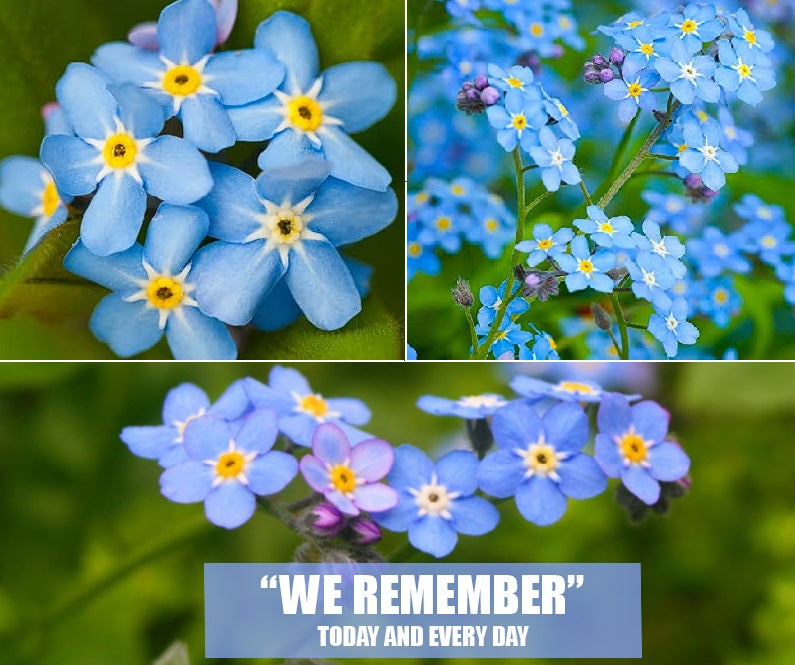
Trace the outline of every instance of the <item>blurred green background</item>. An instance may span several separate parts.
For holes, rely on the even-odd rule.
[[[342,330],[331,333],[320,331],[303,321],[280,333],[241,333],[241,357],[250,359],[349,358],[403,359],[404,271],[403,181],[405,169],[404,92],[404,1],[384,0],[376,4],[366,0],[239,0],[238,20],[228,45],[233,48],[251,48],[256,25],[280,8],[300,13],[310,21],[321,53],[321,68],[350,60],[375,60],[384,63],[396,78],[401,93],[389,117],[355,138],[391,172],[402,205],[395,222],[387,230],[347,250],[346,254],[375,266],[371,296],[364,301],[363,312]],[[70,61],[87,61],[96,48],[107,41],[124,40],[130,28],[141,21],[155,20],[169,0],[106,0],[99,2],[84,0],[26,0],[22,2],[1,1],[0,6],[0,35],[4,45],[0,68],[0,128],[0,159],[13,154],[37,156],[43,134],[40,107],[54,99],[54,86]],[[27,359],[105,359],[115,357],[107,347],[93,338],[86,325],[93,307],[106,292],[100,287],[77,281],[60,267],[61,257],[77,236],[74,228],[63,229],[49,238],[48,247],[19,274],[2,276],[16,266],[32,223],[0,209],[0,357]],[[227,151],[229,159],[241,164],[255,146],[242,144]],[[165,341],[142,357],[147,358],[171,358]]]
[[[174,638],[187,641],[194,663],[203,662],[203,562],[289,562],[298,539],[280,523],[261,513],[240,529],[228,532],[205,523],[201,505],[173,505],[158,494],[158,464],[132,456],[117,436],[128,424],[158,424],[165,392],[182,381],[195,381],[215,399],[232,380],[248,375],[267,380],[268,365],[174,364],[4,364],[0,380],[0,663],[44,665],[148,665]],[[675,503],[668,518],[655,516],[632,527],[611,492],[587,501],[573,501],[560,523],[543,529],[524,522],[511,502],[505,502],[501,526],[485,537],[463,537],[448,562],[641,562],[645,662],[664,664],[778,665],[795,662],[795,461],[792,450],[795,367],[789,364],[606,364],[584,366],[545,365],[546,371],[606,380],[615,388],[637,389],[672,410],[672,431],[692,457],[693,492]],[[314,364],[298,366],[320,394],[364,398],[374,413],[367,430],[395,444],[410,442],[431,451],[462,436],[462,421],[430,416],[413,407],[418,396],[427,393],[452,397],[485,391],[508,394],[509,371],[539,371],[538,365],[432,364]],[[403,535],[389,534],[378,549],[388,554],[405,542]],[[100,593],[80,599],[81,593],[100,580],[116,580]],[[304,482],[296,479],[291,489],[301,493]]]

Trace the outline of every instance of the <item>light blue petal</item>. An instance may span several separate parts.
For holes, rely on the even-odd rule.
[[[140,245],[136,245],[126,251],[106,257],[99,257],[88,250],[82,243],[77,242],[66,256],[64,260],[64,267],[71,272],[103,286],[113,291],[134,291],[139,288],[138,282],[146,278],[146,273],[142,264],[143,253]]]
[[[168,468],[162,474],[160,478],[160,486],[162,494],[170,500],[179,503],[196,503],[204,500],[211,490],[213,474],[212,468],[197,461],[187,461]]]
[[[453,501],[450,507],[450,511],[453,517],[451,526],[459,533],[476,536],[485,534],[496,528],[500,518],[500,514],[496,507],[484,498],[477,496],[473,496],[465,498],[460,498]]]
[[[277,365],[271,369],[268,377],[270,386],[272,389],[289,395],[294,392],[300,395],[304,395],[312,393],[311,387],[307,380],[298,370]]]
[[[146,208],[147,198],[143,187],[128,174],[121,172],[110,174],[101,181],[97,192],[84,215],[80,230],[81,240],[88,250],[100,256],[106,256],[127,250],[134,244],[142,225]]]
[[[219,100],[210,95],[195,95],[185,99],[180,110],[179,116],[183,125],[183,134],[185,139],[203,151],[211,153],[216,153],[225,148],[233,145],[237,138],[233,125],[226,111]],[[207,0],[198,0],[204,2]]]
[[[282,82],[285,71],[284,67],[270,52],[260,49],[253,50],[225,51],[212,56],[205,67],[204,74],[207,86],[220,93],[222,103],[227,106],[247,104],[262,99],[274,91]]]
[[[117,101],[108,89],[108,81],[92,66],[82,63],[71,63],[67,68],[65,73],[56,85],[56,96],[76,134],[83,138],[104,140],[108,134],[113,133],[116,127]]]
[[[125,302],[120,294],[114,293],[105,297],[94,310],[90,320],[90,329],[99,340],[105,343],[120,357],[130,357],[149,349],[159,341],[163,334],[158,325],[158,313],[156,309],[148,308],[142,301],[130,303]]]
[[[621,472],[621,479],[628,490],[642,501],[648,505],[653,505],[658,501],[660,494],[660,487],[658,482],[642,467],[636,464],[632,464],[623,468]]]
[[[176,433],[174,427],[154,426],[145,426],[141,427],[124,427],[119,438],[127,445],[131,452],[137,456],[148,459],[160,459],[174,443]]]
[[[360,514],[360,510],[348,496],[337,490],[332,488],[327,488],[323,493],[325,498],[345,514],[351,516],[356,516]]]
[[[230,421],[239,419],[253,408],[245,388],[245,379],[239,379],[231,384],[209,409],[209,414],[222,419]]]
[[[371,415],[369,408],[361,400],[350,398],[332,398],[326,400],[330,410],[339,412],[343,420],[353,425],[364,425],[369,422]]]
[[[204,417],[197,419],[191,420],[185,428],[183,437],[185,450],[190,459],[204,462],[216,460],[220,455],[229,450],[229,441],[234,437],[234,430],[229,423],[214,417]]]
[[[670,414],[657,403],[650,401],[643,401],[631,407],[632,420],[639,434],[648,441],[653,442],[661,442],[667,436]]]
[[[144,256],[147,263],[159,272],[178,275],[190,261],[199,246],[206,237],[209,226],[209,221],[205,212],[199,208],[176,206],[164,203],[160,205],[148,228],[144,250]]]
[[[97,188],[97,177],[102,167],[97,161],[99,154],[96,149],[77,137],[62,135],[53,135],[45,137],[41,146],[40,156],[42,162],[52,174],[58,189],[66,194],[74,196],[88,195]]]
[[[557,522],[564,515],[567,505],[567,498],[553,481],[547,477],[542,477],[536,475],[521,483],[517,489],[515,497],[517,507],[525,519],[540,526],[546,526]]]
[[[418,508],[413,497],[403,492],[399,493],[399,504],[390,510],[374,514],[373,517],[377,524],[391,531],[398,532],[404,532],[408,530],[410,526],[418,517]]]
[[[717,163],[713,161],[708,161],[701,173],[703,182],[710,190],[717,191],[722,188],[725,183],[725,176],[723,171]]]
[[[283,274],[285,269],[277,251],[264,251],[264,241],[256,241],[242,245],[218,242],[203,247],[196,254],[192,264],[191,279],[197,287],[193,295],[204,313],[231,325],[245,325],[252,319],[262,299]]]
[[[386,116],[395,103],[397,92],[396,81],[382,64],[373,62],[347,62],[329,68],[323,72],[323,87],[318,99],[324,106],[324,113],[342,121],[346,132],[356,133],[366,129]]]
[[[112,42],[100,46],[91,57],[91,63],[103,72],[113,81],[117,83],[131,82],[139,85],[159,81],[160,77],[166,68],[157,52],[147,51],[124,42]]]
[[[260,305],[252,320],[252,324],[259,330],[268,331],[280,330],[290,325],[299,319],[303,314],[293,298],[285,280],[281,279],[267,295]]]
[[[546,189],[551,192],[557,191],[559,189],[561,182],[561,172],[556,167],[542,168],[542,181]]]
[[[204,391],[196,385],[189,383],[183,383],[169,391],[164,402],[162,412],[163,422],[168,425],[172,425],[178,422],[186,422],[189,418],[194,417],[202,411],[210,407],[209,399]]]
[[[157,34],[161,52],[167,59],[177,64],[194,64],[207,54],[211,52],[216,43],[218,28],[214,9],[207,0],[179,0],[164,8],[160,15],[157,26]]]
[[[605,474],[593,458],[584,454],[579,454],[562,463],[557,470],[560,479],[559,488],[566,496],[576,499],[586,499],[596,496],[605,490],[607,486],[607,478]]]
[[[690,466],[690,461],[688,457],[681,447],[671,442],[666,441],[651,447],[648,451],[648,460],[651,465],[650,474],[656,479],[660,481],[672,482],[680,479],[688,473]]]
[[[223,323],[204,314],[195,307],[183,307],[169,315],[166,327],[166,336],[174,358],[178,360],[234,360],[237,356],[237,347],[227,328]]]
[[[445,557],[454,549],[458,538],[456,533],[448,521],[439,516],[427,515],[421,519],[413,522],[409,527],[408,531],[409,541],[415,548],[428,553],[437,558]]]
[[[302,251],[291,251],[290,264],[285,279],[296,302],[313,325],[324,330],[334,330],[343,326],[352,318],[361,311],[361,298],[349,270],[337,251],[328,241],[322,240],[302,241]]]
[[[257,195],[254,178],[236,168],[215,162],[210,162],[210,172],[215,184],[209,194],[196,204],[206,211],[210,219],[209,235],[218,239],[235,243],[243,243],[249,235],[262,226],[257,217],[263,214],[264,208]]]
[[[704,169],[705,163],[705,158],[699,151],[692,149],[687,149],[679,156],[679,164],[692,173],[699,173]]]
[[[258,166],[269,176],[272,171],[277,172],[282,169],[299,167],[306,159],[320,154],[303,134],[288,128],[275,136],[258,158]]]
[[[304,455],[300,461],[300,469],[303,476],[309,486],[314,490],[318,492],[323,492],[329,488],[329,476],[328,471],[324,463],[312,455]]]
[[[349,442],[343,431],[336,425],[329,423],[325,423],[317,426],[314,433],[312,441],[312,449],[315,456],[324,463],[333,465],[345,464],[349,462],[351,451],[351,447]]]
[[[276,412],[272,409],[262,408],[257,409],[247,416],[236,435],[235,440],[239,448],[248,452],[255,451],[264,454],[271,450],[278,434],[278,424]]]
[[[618,477],[622,469],[623,461],[617,447],[611,438],[603,434],[597,434],[595,441],[595,459],[604,472],[610,477]]]
[[[33,158],[24,156],[12,156],[0,161],[0,205],[12,212],[21,216],[28,217],[34,216],[33,210],[42,206],[42,198],[45,187],[42,177],[46,172],[40,161]]]
[[[322,149],[331,166],[331,175],[352,184],[379,191],[385,191],[391,182],[391,175],[381,164],[338,127],[326,126],[319,132],[322,142]]]
[[[439,458],[436,463],[437,476],[440,484],[447,487],[449,491],[459,493],[465,496],[474,494],[478,485],[476,476],[479,464],[477,457],[473,452],[464,450],[456,450],[448,453]]]
[[[615,394],[606,394],[602,400],[597,416],[597,420],[599,431],[611,437],[623,435],[629,428],[632,421],[632,411],[628,400],[625,395]]]
[[[579,453],[588,439],[589,427],[588,419],[582,407],[577,402],[562,402],[552,407],[543,415],[543,427],[546,441],[555,447],[558,452],[572,453]]]
[[[740,84],[737,90],[737,95],[740,100],[752,106],[757,106],[762,100],[762,94],[757,86],[753,83],[744,79]]]
[[[292,455],[279,451],[273,451],[258,457],[250,464],[246,470],[250,490],[258,495],[271,495],[281,491],[296,477],[298,470],[298,462]]]
[[[523,478],[525,469],[519,457],[511,451],[505,450],[499,450],[489,454],[481,461],[476,474],[478,486],[486,493],[498,498],[504,498],[514,495]]]
[[[374,482],[380,480],[386,476],[394,463],[394,450],[390,444],[380,439],[370,439],[360,443],[351,449],[350,458],[351,468],[355,473],[357,477],[361,477],[368,482]]]
[[[392,189],[381,192],[361,188],[331,177],[318,189],[312,204],[306,209],[312,216],[310,229],[323,235],[335,246],[353,243],[375,234],[390,224],[396,218],[398,207],[397,197]]]
[[[227,108],[227,112],[239,140],[252,142],[270,139],[284,120],[283,105],[275,96],[269,96],[262,100],[249,104]]]
[[[256,506],[256,500],[254,494],[247,488],[239,482],[225,482],[210,492],[205,501],[205,513],[209,521],[218,526],[229,529],[237,528],[249,520],[254,513]],[[195,0],[208,5],[205,0]]]
[[[135,85],[129,84],[114,85],[109,88],[116,98],[119,106],[119,116],[126,130],[136,139],[148,138],[153,137],[160,133],[167,118],[167,114],[163,105],[158,102],[154,97]]]
[[[255,38],[255,47],[268,49],[287,67],[284,89],[290,94],[302,94],[310,88],[318,73],[318,50],[309,23],[298,15],[284,11],[277,11],[258,27]]]
[[[510,403],[495,413],[492,425],[492,429],[496,445],[510,452],[517,448],[526,448],[529,444],[537,441],[543,432],[542,421],[531,407],[523,402],[518,401]]]
[[[389,484],[399,489],[413,488],[418,489],[429,482],[434,471],[434,466],[430,459],[425,452],[411,445],[403,444],[395,449],[393,466],[388,476]]]
[[[51,218],[38,218],[34,224],[26,241],[23,251],[23,257],[29,252],[48,234],[66,221],[67,216],[67,212],[65,208],[61,207],[55,212]]]
[[[359,509],[369,512],[379,513],[389,510],[397,505],[398,501],[398,494],[396,490],[382,483],[377,483],[373,484],[367,484],[356,487],[353,491],[353,500]]]

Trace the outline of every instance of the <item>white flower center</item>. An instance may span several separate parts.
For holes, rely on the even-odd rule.
[[[504,399],[496,395],[475,395],[473,396],[466,396],[459,399],[458,402],[459,406],[474,408],[496,408],[504,406],[506,403]]]
[[[667,316],[665,320],[666,326],[670,331],[675,331],[679,324],[679,323],[672,313]]]
[[[669,252],[666,247],[663,238],[659,242],[651,241],[652,247],[652,251],[662,257],[669,255]]]
[[[654,272],[648,272],[642,268],[641,269],[643,276],[643,280],[648,287],[652,288],[657,286],[655,274]]]
[[[545,437],[542,433],[537,440],[526,448],[518,448],[514,450],[514,453],[521,458],[526,469],[525,474],[526,478],[536,475],[543,477],[549,477],[552,481],[559,482],[560,478],[557,472],[560,462],[568,457],[568,453],[561,453],[556,451],[555,447],[546,442]]]
[[[434,473],[429,484],[424,485],[418,490],[410,487],[409,491],[414,497],[415,502],[418,508],[418,516],[432,515],[436,515],[448,520],[453,518],[449,510],[454,500],[460,496],[460,492],[450,492],[447,487],[438,483],[437,475]]]

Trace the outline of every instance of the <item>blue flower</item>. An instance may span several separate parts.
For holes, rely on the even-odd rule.
[[[194,269],[199,285],[197,295],[205,312],[232,325],[244,325],[251,321],[268,292],[283,276],[295,301],[313,325],[326,331],[340,328],[361,310],[361,299],[352,275],[335,247],[356,242],[385,228],[395,217],[398,202],[393,191],[378,192],[354,186],[334,178],[327,178],[327,166],[315,157],[299,171],[282,173],[284,179],[262,174],[257,180],[234,168],[218,164],[211,165],[216,185],[208,197],[199,202],[210,216],[209,235],[221,240],[201,248],[194,259]]]
[[[413,361],[418,359],[417,352],[412,346],[407,344],[406,349],[406,360]]]
[[[692,257],[702,275],[706,277],[715,277],[725,270],[741,273],[747,273],[751,268],[750,263],[741,255],[740,248],[743,239],[738,235],[724,235],[719,229],[710,226],[705,228],[701,238],[697,238],[687,241],[687,247],[688,255]]]
[[[719,50],[719,56],[721,64],[715,74],[715,80],[726,90],[730,92],[736,92],[738,98],[752,106],[758,105],[762,100],[762,92],[774,88],[776,83],[773,71],[764,65],[746,61],[732,47],[727,40],[721,40]]]
[[[421,396],[417,403],[417,408],[434,415],[440,415],[453,416],[470,420],[487,418],[506,405],[507,401],[500,395],[489,393],[465,396],[457,400],[428,395]]]
[[[660,79],[654,71],[647,69],[642,69],[639,65],[629,62],[622,68],[622,78],[615,78],[604,85],[604,95],[613,100],[620,100],[618,111],[619,119],[625,124],[630,122],[640,109],[649,110],[653,109],[656,100],[655,95],[651,90]]]
[[[438,256],[434,252],[432,246],[428,246],[423,243],[425,238],[418,227],[418,223],[409,223],[407,234],[407,277],[408,281],[412,280],[416,274],[421,273],[429,275],[437,275],[441,269],[441,263]]]
[[[349,441],[354,445],[373,436],[351,426],[365,425],[370,419],[370,411],[362,401],[349,398],[325,398],[321,395],[313,392],[305,378],[297,370],[276,366],[270,372],[268,386],[252,378],[245,379],[245,389],[253,405],[258,408],[270,408],[275,410],[279,417],[279,430],[298,445],[310,447],[316,430],[320,424],[329,423],[337,425],[343,432]]]
[[[699,297],[697,303],[699,311],[712,319],[719,328],[724,328],[728,326],[732,318],[741,309],[742,301],[735,287],[733,278],[726,276],[710,280],[702,284],[699,290]]]
[[[601,292],[609,293],[613,291],[613,279],[605,273],[615,266],[615,255],[609,251],[601,250],[591,255],[586,238],[578,235],[571,243],[572,254],[561,254],[556,257],[557,264],[567,274],[565,281],[570,292],[582,290],[589,287]]]
[[[504,106],[497,104],[489,107],[486,111],[490,125],[497,130],[497,140],[504,150],[509,152],[514,150],[518,142],[525,151],[529,152],[536,143],[535,132],[546,125],[548,117],[540,100],[540,94],[535,87],[526,92],[518,90],[509,90],[505,97]]]
[[[655,62],[655,67],[663,79],[669,83],[671,92],[682,104],[692,104],[696,98],[713,103],[718,102],[720,95],[720,88],[712,78],[716,68],[716,64],[713,58],[702,55],[693,56],[681,41],[675,41],[671,47],[670,57],[661,57]]]
[[[641,252],[634,261],[627,261],[625,265],[632,280],[632,290],[636,297],[644,299],[655,303],[660,296],[674,285],[676,279],[663,258],[656,254],[648,252]]]
[[[581,452],[588,439],[588,418],[580,405],[570,402],[555,404],[540,417],[528,403],[515,402],[496,413],[491,427],[498,450],[486,456],[479,466],[477,476],[478,486],[487,493],[498,498],[514,496],[519,511],[527,520],[543,527],[558,522],[565,512],[569,498],[584,499],[594,497],[606,489],[608,480],[593,458]]]
[[[561,360],[557,350],[557,346],[550,334],[546,332],[536,332],[532,340],[532,345],[529,343],[519,349],[519,360]]]
[[[785,288],[784,293],[784,297],[787,303],[795,306],[795,263],[791,260],[787,262],[782,261],[775,266],[776,277],[783,282]]]
[[[600,402],[607,393],[596,383],[580,380],[563,380],[557,383],[552,383],[524,375],[517,375],[511,380],[510,387],[519,394],[536,402],[546,397],[563,401],[592,402]],[[640,395],[631,395],[627,397],[632,400],[638,399]]]
[[[660,496],[660,481],[673,482],[682,478],[689,472],[690,460],[679,445],[665,440],[668,430],[669,414],[657,404],[651,401],[645,401],[632,406],[623,395],[609,395],[601,403],[597,419],[599,431],[595,441],[595,460],[609,477],[620,478],[627,489],[649,506],[655,504]]]
[[[408,531],[409,542],[416,548],[439,558],[446,556],[456,547],[459,533],[466,535],[482,535],[493,530],[499,522],[499,511],[485,499],[475,495],[478,461],[473,452],[458,450],[445,454],[434,464],[424,452],[410,445],[402,445],[396,449],[394,466],[386,479],[399,492],[399,504],[392,510],[374,515],[375,522],[387,529],[398,532]]]
[[[218,31],[216,45],[220,46],[226,42],[232,32],[237,15],[238,5],[238,0],[208,0],[215,11],[218,25]],[[155,51],[160,51],[156,22],[146,22],[136,25],[128,34],[128,40],[133,44],[143,49]]]
[[[747,61],[764,64],[767,59],[763,56],[774,49],[774,41],[769,32],[754,27],[745,9],[739,9],[733,14],[728,16],[728,25],[733,35],[732,44],[737,54]]]
[[[739,233],[743,248],[746,252],[758,254],[761,260],[770,265],[776,265],[781,259],[783,255],[790,255],[795,253],[795,244],[790,237],[792,233],[792,226],[783,219],[773,221],[766,221],[758,220],[747,223]]]
[[[633,237],[640,251],[638,256],[648,253],[659,256],[664,261],[666,266],[677,279],[681,279],[685,276],[687,269],[680,259],[685,255],[685,247],[677,236],[662,236],[659,224],[648,218],[642,224],[643,234],[633,233]]]
[[[0,206],[20,216],[34,218],[35,222],[25,246],[24,254],[31,250],[45,235],[65,221],[68,215],[67,205],[72,199],[59,193],[51,174],[37,159],[21,156],[13,156],[0,161]]]
[[[510,68],[507,72],[495,64],[488,64],[488,71],[489,76],[488,81],[492,86],[504,91],[508,91],[512,89],[527,90],[534,80],[534,76],[532,70],[528,67],[515,66]]]
[[[574,237],[573,231],[569,228],[563,228],[553,233],[550,226],[542,223],[534,226],[532,232],[533,240],[524,240],[518,243],[515,248],[518,252],[529,253],[526,262],[528,266],[532,267],[537,265],[548,258],[554,258],[567,250],[568,244]]]
[[[713,124],[707,124],[702,127],[694,122],[684,124],[683,133],[688,148],[680,154],[679,163],[690,172],[700,174],[704,185],[714,191],[718,191],[725,183],[725,173],[734,173],[738,171],[739,167],[735,158],[720,147],[721,137],[720,129]]]
[[[632,236],[634,227],[628,216],[621,216],[608,219],[603,210],[595,205],[589,205],[587,209],[588,219],[575,219],[573,223],[575,227],[588,234],[597,245],[607,247],[634,248],[636,244]]]
[[[275,413],[267,409],[259,409],[251,413],[240,425],[213,418],[199,418],[190,422],[184,430],[184,448],[189,460],[170,467],[163,472],[160,479],[161,491],[166,498],[178,503],[204,502],[206,517],[214,524],[229,529],[237,528],[250,519],[256,509],[256,496],[266,496],[282,491],[297,475],[298,463],[294,457],[283,452],[272,450],[278,433]]]
[[[309,486],[346,515],[357,516],[363,511],[376,513],[388,510],[396,506],[398,502],[397,491],[379,482],[392,468],[394,457],[392,445],[383,440],[372,438],[360,442],[353,448],[341,428],[332,423],[323,423],[316,428],[312,440],[312,453],[301,458],[300,469]]]
[[[685,7],[682,15],[671,14],[671,26],[668,31],[675,44],[677,39],[689,53],[694,53],[702,48],[703,42],[709,42],[718,37],[724,30],[723,24],[715,16],[715,6],[693,2]]]
[[[250,411],[251,404],[243,387],[243,381],[239,380],[232,384],[213,405],[204,391],[191,383],[184,383],[169,391],[164,402],[162,410],[163,426],[137,426],[125,427],[122,431],[120,437],[134,455],[147,459],[156,459],[162,467],[167,468],[188,460],[188,456],[184,448],[184,432],[189,423],[202,417],[213,417],[228,421],[237,421]]]
[[[217,41],[219,28],[215,12],[207,0],[178,0],[162,10],[157,26],[159,53],[139,48],[128,43],[114,42],[100,47],[92,57],[92,63],[117,83],[132,83],[145,89],[163,106],[166,117],[176,116],[181,120],[185,139],[205,151],[214,153],[235,143],[237,136],[228,112],[229,108],[262,99],[271,94],[284,79],[285,69],[269,51],[258,49],[212,53]]]
[[[692,323],[687,322],[688,310],[687,301],[683,298],[677,297],[671,302],[670,298],[665,302],[658,301],[655,305],[656,312],[649,318],[648,330],[655,338],[661,342],[668,357],[673,359],[677,354],[679,344],[690,345],[694,344],[699,336],[699,331]]]
[[[490,348],[490,351],[494,358],[502,359],[503,356],[508,359],[513,358],[516,352],[516,347],[524,344],[532,339],[532,333],[522,330],[521,326],[517,323],[512,323],[510,318],[506,315]],[[487,340],[489,330],[486,326],[477,325],[476,332],[479,336],[479,343],[482,344]]]
[[[760,197],[754,194],[746,194],[734,205],[734,209],[738,216],[746,220],[751,221],[757,220],[766,223],[774,224],[785,220],[784,211],[782,207],[765,203]]]
[[[543,184],[548,191],[558,191],[561,181],[571,185],[579,183],[581,179],[579,172],[572,160],[575,153],[575,147],[572,141],[566,138],[558,139],[549,127],[543,126],[538,133],[539,146],[530,147],[528,151],[536,164],[540,167]]]
[[[624,65],[628,64],[639,70],[650,68],[661,55],[668,55],[669,49],[666,41],[662,35],[646,26],[641,26],[630,32],[620,32],[615,35],[615,41],[628,52],[624,60]]]
[[[237,137],[244,141],[271,141],[259,157],[259,166],[266,172],[298,164],[310,153],[321,154],[329,164],[331,176],[358,186],[385,192],[392,179],[384,167],[348,136],[368,128],[381,119],[392,109],[396,99],[396,85],[394,79],[381,64],[373,62],[354,62],[338,64],[318,74],[319,58],[317,47],[308,22],[298,15],[279,10],[258,27],[255,40],[256,49],[273,52],[286,69],[284,82],[273,96],[229,110]]]
[[[543,98],[544,108],[547,113],[555,122],[554,127],[565,135],[565,136],[574,141],[580,138],[580,133],[578,127],[566,106],[558,99],[549,95],[543,87],[539,83],[539,88]]]
[[[93,253],[102,256],[124,251],[133,246],[141,228],[149,194],[169,203],[184,205],[194,202],[208,193],[213,183],[205,159],[191,143],[173,136],[157,136],[164,124],[163,111],[157,102],[135,86],[127,85],[111,88],[95,68],[81,63],[72,63],[56,86],[57,97],[77,136],[53,135],[45,137],[41,147],[41,160],[53,175],[59,191],[71,196],[88,195],[97,190],[84,215],[81,227],[81,239],[86,248]]]
[[[489,285],[481,288],[479,292],[479,298],[482,305],[477,315],[478,325],[485,329],[489,328],[496,318],[497,311],[500,307],[506,291],[507,285],[507,281],[503,281],[498,288]],[[511,319],[516,316],[525,312],[529,309],[530,305],[525,299],[519,297],[513,299],[506,309],[505,320]],[[514,283],[513,289],[515,290],[519,287]]]
[[[688,234],[693,232],[703,222],[706,205],[695,205],[685,197],[677,194],[655,192],[646,190],[641,194],[642,198],[651,206],[647,214],[647,218],[661,226],[668,225],[677,233]]]
[[[230,360],[236,357],[236,346],[225,324],[204,314],[195,298],[198,283],[190,262],[197,248],[206,236],[209,223],[204,212],[197,208],[161,204],[148,229],[144,247],[137,244],[123,252],[106,257],[97,257],[80,241],[66,255],[64,262],[66,269],[114,291],[100,302],[91,317],[90,328],[96,337],[109,345],[116,354],[122,357],[132,356],[151,348],[165,335],[175,359],[210,360]]]

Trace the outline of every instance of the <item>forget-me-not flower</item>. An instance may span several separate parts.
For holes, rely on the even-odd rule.
[[[763,64],[757,64],[744,58],[731,46],[727,40],[722,40],[719,47],[719,56],[721,65],[715,73],[715,79],[725,90],[736,93],[739,99],[752,106],[758,105],[762,100],[762,92],[771,89],[776,85],[774,71]]]
[[[663,259],[667,267],[677,279],[681,279],[685,276],[687,269],[681,259],[685,253],[685,247],[677,236],[662,236],[659,223],[647,218],[642,225],[643,234],[633,233],[633,238],[639,250],[639,256],[646,253],[654,254]]]
[[[656,312],[651,315],[648,325],[648,330],[655,338],[661,342],[668,357],[673,359],[677,354],[679,344],[694,345],[700,333],[694,325],[686,320],[688,316],[688,306],[685,298],[677,297],[672,300],[667,297],[654,303]]]
[[[653,302],[674,285],[676,279],[667,264],[661,256],[648,252],[643,252],[638,255],[635,260],[628,260],[625,265],[632,280],[631,288],[636,297]]]
[[[528,152],[540,169],[543,183],[547,191],[557,191],[562,182],[572,185],[579,183],[581,179],[579,171],[572,161],[575,153],[574,143],[568,138],[557,138],[549,127],[543,126],[538,133],[539,146],[530,147]]]
[[[513,151],[518,143],[527,153],[537,143],[536,131],[545,126],[548,117],[540,100],[540,94],[536,88],[532,88],[525,92],[517,89],[509,90],[505,96],[504,105],[496,104],[488,107],[486,111],[490,125],[497,130],[497,142],[508,152]]]
[[[520,241],[515,247],[516,251],[529,254],[526,260],[527,265],[531,267],[535,266],[548,258],[554,259],[557,255],[565,252],[569,242],[574,238],[574,232],[569,228],[562,228],[554,232],[548,224],[543,223],[534,225],[532,232],[533,239]]]
[[[738,171],[739,165],[734,157],[720,147],[721,139],[721,131],[716,125],[711,123],[700,126],[695,121],[685,122],[683,129],[684,139],[688,147],[679,155],[679,164],[690,172],[700,174],[704,185],[715,192],[721,189],[725,183],[725,173],[734,173]]]
[[[556,257],[556,261],[562,271],[567,273],[565,280],[566,285],[570,292],[582,290],[589,287],[601,292],[608,293],[613,291],[614,283],[612,278],[605,273],[615,266],[616,255],[607,250],[600,250],[592,255],[589,249],[587,239],[583,236],[576,236],[571,244],[571,254],[561,254]]]
[[[704,101],[714,103],[718,101],[720,96],[720,89],[718,85],[712,78],[716,68],[715,60],[711,57],[703,55],[693,55],[687,49],[682,42],[677,40],[671,46],[669,57],[659,57],[655,63],[655,67],[663,79],[670,84],[670,91],[682,104],[692,104],[694,99],[698,98]],[[723,44],[729,44],[724,39]]]
[[[653,109],[656,100],[655,95],[651,90],[659,80],[657,73],[650,69],[644,69],[636,62],[631,62],[624,65],[622,69],[622,78],[615,78],[604,85],[604,95],[611,99],[619,101],[618,114],[621,121],[626,124],[632,120],[640,109],[649,110]]]
[[[689,53],[694,53],[702,48],[703,42],[709,42],[718,37],[724,30],[723,24],[716,17],[715,7],[713,5],[691,2],[684,9],[682,14],[671,14],[671,25],[666,30],[674,43],[681,43]]]
[[[429,395],[424,395],[420,397],[417,403],[418,408],[430,414],[453,416],[470,420],[487,418],[491,416],[498,410],[506,405],[507,401],[500,395],[489,393],[464,396],[456,400]]]
[[[634,248],[636,244],[632,236],[634,227],[629,217],[623,216],[608,218],[602,209],[595,205],[589,205],[586,210],[588,215],[588,219],[574,219],[573,225],[588,235],[598,246],[607,247]]]

